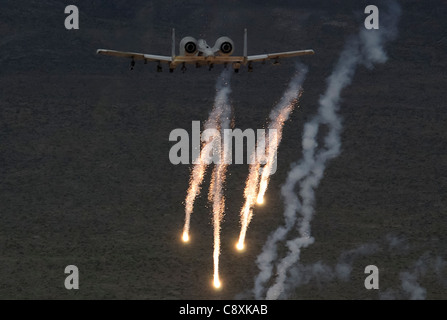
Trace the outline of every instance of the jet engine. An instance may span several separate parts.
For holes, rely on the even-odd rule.
[[[189,37],[184,37],[180,42],[179,48],[180,52],[180,55],[192,56],[197,54],[198,48],[198,43],[196,39],[192,37],[188,36]]]
[[[234,47],[233,41],[230,38],[226,37],[221,37],[219,38],[218,38],[213,48],[214,53],[215,52],[219,52],[222,55],[230,55],[233,53]]]

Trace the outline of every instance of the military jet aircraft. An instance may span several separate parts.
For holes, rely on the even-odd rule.
[[[232,56],[234,49],[233,41],[227,36],[219,37],[212,48],[202,39],[197,40],[190,36],[184,37],[180,42],[179,47],[179,55],[175,55],[175,30],[172,28],[172,47],[171,56],[165,56],[103,49],[98,49],[97,54],[119,57],[131,58],[131,70],[134,68],[136,60],[143,60],[145,64],[149,61],[157,62],[157,71],[162,72],[162,63],[166,63],[171,73],[179,64],[183,73],[186,69],[186,64],[192,64],[198,67],[207,65],[210,71],[214,65],[219,64],[226,66],[231,64],[236,74],[243,65],[248,65],[248,72],[253,71],[252,62],[264,62],[272,59],[274,64],[278,64],[280,58],[285,58],[304,55],[310,55],[314,54],[314,50],[310,49],[306,50],[293,51],[254,55],[247,55],[247,29],[244,30],[244,41],[243,56]]]

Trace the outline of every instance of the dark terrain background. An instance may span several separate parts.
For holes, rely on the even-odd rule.
[[[292,163],[301,157],[301,136],[304,123],[315,114],[318,100],[346,39],[363,25],[365,2],[352,0],[334,1],[109,1],[1,0],[0,5],[0,299],[230,299],[253,287],[253,279],[258,271],[255,261],[269,233],[282,223],[283,205],[279,190]],[[445,1],[410,1],[401,1],[402,11],[398,39],[387,45],[388,61],[372,70],[359,67],[352,83],[342,94],[341,115],[343,119],[342,154],[331,162],[317,191],[316,213],[311,226],[316,243],[303,251],[301,261],[309,264],[320,260],[333,267],[341,253],[365,243],[386,243],[385,236],[392,235],[406,242],[405,250],[383,250],[355,261],[350,282],[312,282],[295,290],[290,298],[311,299],[378,299],[378,291],[364,289],[364,266],[375,263],[380,269],[380,291],[400,288],[399,273],[410,269],[423,253],[447,259],[447,130],[446,95],[447,65],[447,6]],[[222,34],[235,40],[236,54],[242,54],[243,28],[248,27],[249,54],[313,48],[317,54],[300,60],[310,67],[300,105],[286,124],[278,158],[278,170],[271,180],[264,207],[257,208],[248,233],[246,254],[240,255],[233,248],[239,232],[238,218],[248,166],[230,166],[226,187],[226,214],[222,229],[221,279],[224,287],[219,291],[212,290],[212,229],[206,182],[191,221],[191,243],[186,246],[179,242],[184,218],[183,202],[188,185],[190,166],[169,163],[169,133],[177,127],[190,131],[192,119],[204,121],[212,107],[219,67],[212,70],[189,68],[186,73],[155,73],[156,65],[138,63],[134,71],[129,71],[129,60],[95,55],[97,47],[170,55],[170,28],[176,28],[177,43],[185,35],[206,38],[211,45]],[[239,128],[262,128],[272,107],[280,98],[294,70],[294,58],[278,66],[255,64],[253,74],[244,69],[231,80],[235,125]],[[429,270],[420,280],[430,299],[447,299],[447,290],[437,274]],[[80,29],[69,31],[64,28],[64,7],[74,3],[80,8]],[[73,263],[80,269],[80,290],[64,289],[64,267]]]

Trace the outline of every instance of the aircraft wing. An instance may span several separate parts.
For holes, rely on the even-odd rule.
[[[182,63],[187,63],[191,64],[198,63],[203,65],[204,64],[217,64],[234,63],[236,62],[243,63],[244,59],[244,57],[240,56],[211,56],[207,57],[203,56],[176,56],[173,60],[175,64]]]
[[[122,57],[131,58],[135,60],[142,60],[151,61],[164,62],[168,63],[172,62],[172,57],[168,56],[163,56],[147,54],[131,52],[118,51],[105,49],[97,49],[97,54],[112,56],[118,57]]]
[[[247,61],[249,62],[264,61],[270,59],[274,59],[285,58],[304,55],[311,55],[315,53],[314,50],[309,49],[311,50],[304,50],[294,51],[275,53],[256,55],[247,56]]]

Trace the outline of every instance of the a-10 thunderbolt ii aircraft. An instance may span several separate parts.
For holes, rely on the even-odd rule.
[[[169,71],[173,72],[176,67],[181,64],[183,73],[186,69],[186,64],[192,64],[197,67],[204,66],[208,66],[210,70],[215,64],[222,64],[225,66],[231,64],[236,74],[242,65],[248,65],[248,72],[253,71],[252,62],[263,62],[272,59],[274,64],[278,64],[280,58],[285,58],[304,55],[311,55],[315,53],[312,49],[255,55],[247,55],[247,29],[244,30],[244,41],[243,56],[232,56],[234,49],[233,41],[228,37],[224,36],[217,39],[216,43],[211,47],[202,39],[197,40],[189,36],[183,38],[180,42],[179,55],[175,55],[175,30],[172,28],[172,47],[171,56],[164,56],[140,53],[119,51],[104,49],[98,49],[97,54],[119,57],[131,58],[131,70],[134,68],[136,60],[143,60],[145,64],[149,61],[157,62],[157,71],[162,72],[162,63],[166,63],[169,67]]]

